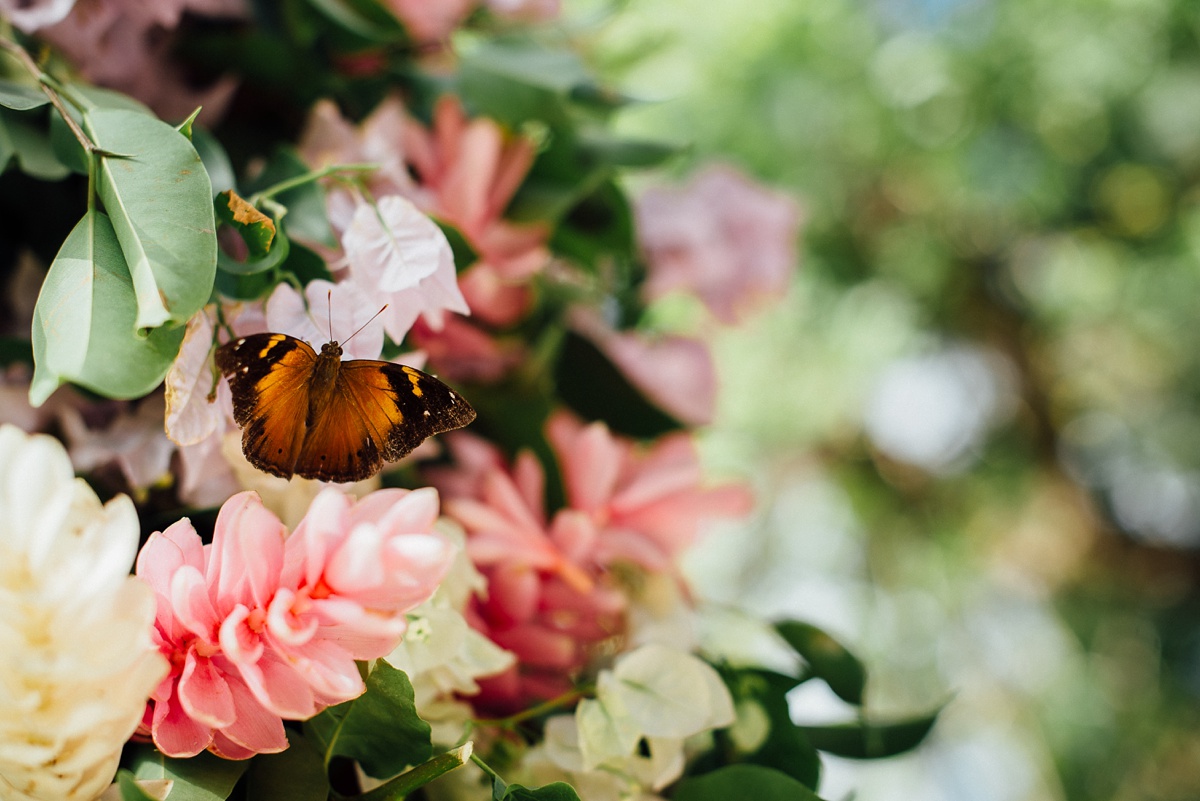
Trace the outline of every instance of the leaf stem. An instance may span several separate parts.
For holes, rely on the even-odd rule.
[[[359,164],[338,164],[332,165],[284,180],[252,195],[247,201],[256,207],[260,202],[300,186],[334,175],[345,172],[364,172],[377,170],[379,165],[371,163],[363,163]]]
[[[570,705],[591,693],[589,688],[577,688],[507,717],[498,719],[478,719],[473,722],[475,726],[497,726],[503,728],[510,728],[525,721]]]
[[[53,78],[44,72],[28,52],[16,42],[6,37],[0,37],[0,48],[12,54],[38,82],[41,88],[89,157],[89,183],[91,179],[92,168],[90,162],[92,154],[97,151],[97,147],[83,131],[64,105],[62,97],[53,84],[56,83]]]

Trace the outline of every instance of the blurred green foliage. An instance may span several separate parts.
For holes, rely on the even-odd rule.
[[[781,553],[797,555],[792,583],[833,582],[860,602],[848,616],[869,660],[888,666],[867,690],[874,705],[914,708],[949,687],[960,692],[939,723],[942,756],[925,764],[945,798],[1193,799],[1200,796],[1200,368],[1193,311],[1200,297],[1200,4],[1185,0],[718,0],[699,12],[668,0],[639,0],[606,24],[594,41],[594,55],[632,94],[659,101],[625,113],[625,133],[694,142],[699,159],[730,158],[763,180],[798,192],[809,210],[802,271],[782,308],[718,340],[724,392],[721,417],[708,442],[715,462],[753,468],[767,503],[759,552],[720,566],[755,602]],[[969,453],[942,470],[905,463],[871,440],[863,419],[889,364],[962,346],[996,361],[1013,402]],[[1002,781],[988,789],[987,771],[947,767],[967,751],[956,736],[980,746]],[[866,784],[859,798],[910,798]],[[821,519],[812,508],[818,500],[839,511]]]

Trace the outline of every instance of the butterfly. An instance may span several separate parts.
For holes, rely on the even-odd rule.
[[[333,482],[354,482],[376,474],[385,462],[403,457],[430,436],[466,426],[477,416],[466,399],[438,380],[414,368],[376,360],[341,360],[342,349],[336,340],[323,345],[319,354],[305,341],[280,333],[263,333],[232,340],[216,350],[215,364],[228,379],[232,394],[235,421],[242,429],[242,451],[254,467],[285,479],[293,475]]]

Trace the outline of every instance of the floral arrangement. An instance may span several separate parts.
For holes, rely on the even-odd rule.
[[[429,799],[817,798],[821,751],[853,757],[889,756],[917,745],[936,716],[881,723],[858,713],[842,726],[797,726],[789,716],[788,692],[818,678],[851,706],[862,707],[866,671],[829,635],[801,622],[737,623],[776,646],[774,663],[746,661],[705,633],[705,610],[683,577],[680,559],[711,520],[745,518],[753,506],[747,486],[705,478],[694,435],[712,416],[717,382],[706,342],[659,311],[685,297],[712,323],[734,325],[787,288],[801,220],[798,204],[726,167],[705,167],[686,185],[650,187],[631,200],[622,177],[675,157],[676,147],[614,136],[610,122],[629,100],[597,80],[585,64],[585,37],[563,21],[554,0],[288,0],[276,4],[223,0],[1,2],[0,165],[5,167],[3,405],[0,450],[0,795],[7,799]],[[347,359],[392,361],[434,373],[475,407],[474,424],[425,442],[380,474],[347,485],[267,475],[247,462],[228,381],[212,360],[218,346],[266,332],[320,344],[339,339]],[[296,426],[276,410],[253,408],[251,426]]]

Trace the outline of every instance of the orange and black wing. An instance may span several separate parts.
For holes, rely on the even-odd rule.
[[[287,479],[294,473],[306,438],[306,418],[308,410],[309,387],[317,357],[313,349],[303,341],[286,335],[263,333],[231,341],[217,350],[214,363],[228,378],[232,394],[235,420],[243,430],[242,447],[248,462],[264,471]]]
[[[353,360],[341,364],[332,398],[309,430],[294,471],[304,477],[341,482],[360,480],[376,473],[386,461],[396,460],[410,452],[429,436],[465,426],[475,418],[475,411],[461,395],[431,376],[413,368],[380,361]]]

